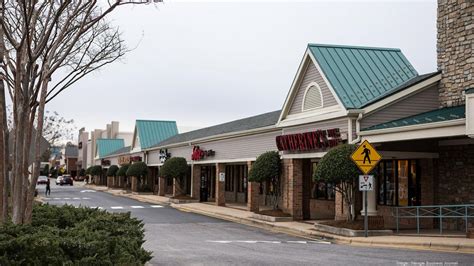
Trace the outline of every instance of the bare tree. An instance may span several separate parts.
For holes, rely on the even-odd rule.
[[[31,222],[32,205],[36,183],[40,168],[40,143],[44,125],[45,105],[90,72],[113,62],[123,56],[127,50],[121,38],[118,28],[112,27],[104,18],[119,6],[129,4],[144,4],[152,1],[132,1],[118,0],[100,1],[64,0],[60,1],[12,0],[0,0],[1,12],[0,52],[2,72],[1,76],[13,104],[13,126],[12,135],[13,141],[11,163],[12,182],[11,186],[12,204],[12,221],[16,224]],[[29,179],[28,166],[28,157],[32,147],[35,151],[32,174]],[[6,109],[0,98],[1,109],[4,114]],[[4,154],[5,146],[0,154]]]

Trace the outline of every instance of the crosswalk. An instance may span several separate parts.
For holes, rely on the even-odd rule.
[[[86,197],[72,197],[74,198],[68,197],[61,198],[57,197],[47,197],[42,199],[47,201],[62,200],[88,200],[92,198]]]
[[[154,208],[152,209],[159,208],[163,208],[163,206],[161,205],[147,205],[143,206],[139,205],[135,205],[133,206],[111,206],[107,207],[93,206],[75,206],[78,207],[86,207],[90,208],[107,209],[116,210],[135,209],[141,209]]]
[[[331,244],[331,242],[319,240],[307,241],[283,241],[263,240],[207,240],[206,242],[222,244],[242,243],[249,244],[300,244]]]

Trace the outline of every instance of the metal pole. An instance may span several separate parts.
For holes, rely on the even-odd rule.
[[[367,191],[364,191],[364,201],[365,199],[364,206],[365,211],[364,223],[365,233],[365,237],[368,237],[368,209],[367,211],[368,205],[368,200]]]
[[[416,214],[417,218],[416,216],[417,222],[417,234],[419,234],[419,225],[420,227],[419,222],[419,207],[417,207],[416,210]]]
[[[465,230],[467,234],[468,231],[468,208],[466,204],[465,209]]]
[[[440,234],[442,234],[442,226],[443,228],[442,221],[442,208],[440,205],[439,210],[439,217],[440,215],[439,222],[440,230]]]
[[[395,207],[396,211],[396,218],[397,216],[396,223],[397,233],[399,233],[399,211],[398,207]]]

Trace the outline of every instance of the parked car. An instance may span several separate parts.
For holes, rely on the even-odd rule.
[[[73,184],[73,178],[69,175],[65,175],[61,176],[63,177],[60,183],[60,185],[64,185],[68,184],[72,186]]]
[[[62,184],[63,176],[58,176],[55,182],[57,186],[58,185],[61,185]]]
[[[46,176],[39,176],[37,180],[37,185],[43,184],[47,184],[48,182],[48,177]]]

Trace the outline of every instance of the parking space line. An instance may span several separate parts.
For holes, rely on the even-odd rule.
[[[121,206],[115,206],[111,207],[111,209],[123,209],[123,207]]]
[[[136,209],[141,208],[145,208],[142,206],[132,206],[130,207]]]
[[[163,206],[161,205],[150,205],[151,208],[163,208]]]

